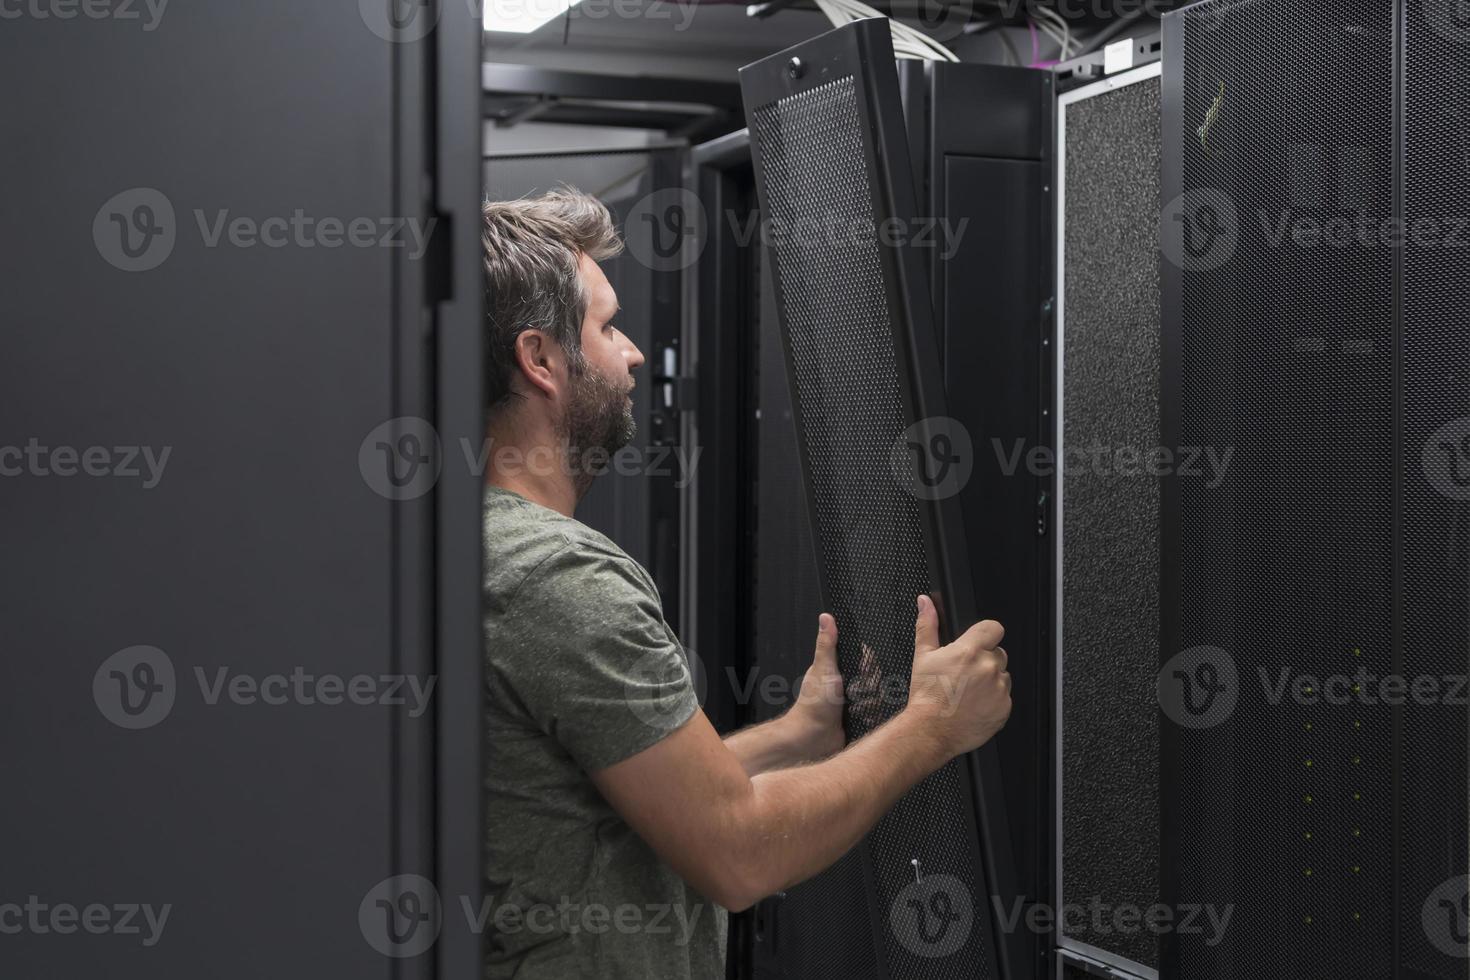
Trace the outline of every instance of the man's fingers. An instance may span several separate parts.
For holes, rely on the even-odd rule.
[[[938,616],[932,601],[926,594],[917,597],[917,611],[915,625],[915,649],[916,655],[934,650],[940,646],[938,633],[939,629]]]
[[[1005,634],[1003,626],[995,620],[984,620],[974,624],[956,642],[971,649],[992,649],[998,647]]]
[[[818,664],[826,663],[832,670],[836,670],[837,627],[835,618],[827,613],[822,613],[819,617],[819,630],[815,646],[814,662]]]

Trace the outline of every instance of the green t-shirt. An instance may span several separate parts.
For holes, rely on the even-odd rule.
[[[486,733],[486,978],[637,980],[717,980],[723,976],[728,913],[683,882],[605,802],[587,775],[648,748],[682,725],[699,709],[681,644],[663,619],[658,591],[646,571],[605,535],[503,488],[488,487],[485,502],[484,625]]]

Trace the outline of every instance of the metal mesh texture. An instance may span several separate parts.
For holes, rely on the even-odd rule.
[[[1361,0],[1211,0],[1182,14],[1183,131],[1164,135],[1182,143],[1182,191],[1213,198],[1165,203],[1165,220],[1181,219],[1183,249],[1165,259],[1182,268],[1178,330],[1182,357],[1178,394],[1181,445],[1234,452],[1221,485],[1180,472],[1179,651],[1205,645],[1226,651],[1238,683],[1212,678],[1236,704],[1225,720],[1207,727],[1165,726],[1180,766],[1163,791],[1173,794],[1179,901],[1234,910],[1224,937],[1179,932],[1180,977],[1380,979],[1389,975],[1395,918],[1393,860],[1393,712],[1328,679],[1391,673],[1394,377],[1393,250],[1355,237],[1358,226],[1378,230],[1393,217],[1393,4]],[[1206,675],[1197,672],[1180,679],[1203,700]]]
[[[1064,904],[1149,908],[1159,899],[1158,729],[1154,682],[1158,666],[1158,479],[1141,462],[1159,443],[1159,79],[1153,78],[1066,105],[1064,287],[1062,383],[1062,864]],[[1156,966],[1157,944],[1153,933],[1094,926],[1090,917],[1068,917],[1066,936],[1150,967]]]
[[[1408,3],[1405,38],[1404,203],[1407,234],[1403,265],[1402,407],[1403,545],[1403,673],[1409,677],[1464,677],[1470,648],[1470,370],[1470,341],[1466,310],[1470,288],[1470,193],[1462,176],[1470,171],[1470,9],[1451,0]],[[1456,696],[1409,702],[1402,711],[1401,787],[1403,836],[1398,914],[1405,974],[1438,977],[1467,977],[1466,872],[1470,816],[1467,812],[1467,742],[1470,726],[1462,688]]]
[[[797,439],[769,264],[763,263],[759,343],[759,427],[757,475],[755,654],[759,682],[773,675],[794,686],[810,664],[818,615],[823,611],[809,513],[802,503],[804,494]],[[760,939],[768,954],[760,959],[757,977],[793,980],[875,980],[879,978],[859,848],[855,848],[832,867],[772,900],[769,920]],[[760,720],[776,717],[789,706],[759,700]]]
[[[862,737],[905,704],[913,650],[914,597],[933,586],[922,541],[919,504],[889,473],[889,451],[911,421],[900,393],[893,324],[889,317],[879,245],[873,237],[823,234],[834,216],[845,230],[873,220],[873,199],[866,167],[856,81],[849,75],[755,110],[766,206],[771,224],[776,284],[794,365],[795,391],[815,502],[813,529],[831,611],[839,623],[839,663],[846,679],[855,678],[865,646],[876,655],[884,696],[867,701],[867,710],[849,710],[846,721],[850,737]],[[986,977],[985,923],[989,906],[967,809],[955,763],[950,763],[907,794],[861,844],[871,877],[872,921],[890,977]],[[969,915],[908,924],[909,918],[925,916],[933,906],[911,907],[916,858],[925,876],[951,875],[964,895],[951,895],[950,913],[969,907]],[[847,942],[851,925],[834,922],[832,944]],[[964,941],[940,955],[960,935]]]

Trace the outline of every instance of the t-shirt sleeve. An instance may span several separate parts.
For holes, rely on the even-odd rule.
[[[633,560],[585,550],[572,543],[545,559],[525,580],[493,630],[487,630],[488,681],[506,683],[537,726],[558,741],[578,765],[588,771],[605,768],[650,747],[686,723],[699,707],[684,651],[664,620],[656,591]]]

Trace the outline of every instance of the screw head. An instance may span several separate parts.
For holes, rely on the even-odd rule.
[[[805,74],[806,66],[800,57],[792,57],[788,64],[788,73],[793,78],[800,78]]]

